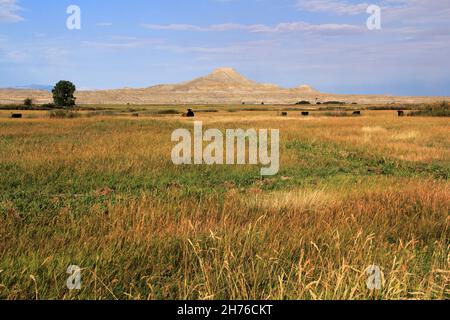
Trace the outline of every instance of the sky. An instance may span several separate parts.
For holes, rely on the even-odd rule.
[[[307,84],[323,92],[336,93],[412,95],[450,95],[450,0],[149,0],[0,0],[0,87],[26,86],[32,84],[52,85],[61,79],[73,81],[79,89],[100,89],[130,87],[144,87],[164,83],[177,83],[208,74],[217,67],[231,67],[252,80],[289,87]],[[371,30],[366,26],[370,15],[366,10],[372,4],[380,7],[381,29]],[[71,4],[80,7],[80,29],[67,29],[67,21],[72,15],[66,11]]]

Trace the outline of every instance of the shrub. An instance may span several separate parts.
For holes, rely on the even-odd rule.
[[[331,104],[340,105],[344,105],[345,103],[346,102],[334,101],[328,101],[323,103],[324,104]]]
[[[438,103],[428,104],[421,106],[420,110],[418,111],[413,112],[408,115],[413,116],[423,116],[444,117],[450,117],[450,106],[447,101],[442,101],[444,102]]]
[[[308,101],[300,101],[295,104],[297,105],[308,105],[312,104]]]
[[[159,110],[155,112],[156,114],[161,115],[176,115],[180,114],[180,112],[176,110],[172,109],[167,109],[169,110]]]
[[[47,104],[43,104],[41,107],[45,109],[54,109],[56,106],[52,103],[45,103]]]
[[[53,110],[55,111],[50,111],[49,114],[50,118],[57,119],[70,119],[79,117],[79,115],[75,112],[63,110]]]
[[[206,109],[202,110],[197,110],[198,113],[216,113],[220,112],[216,109]]]
[[[367,110],[382,111],[397,111],[408,110],[412,110],[414,107],[411,105],[404,105],[400,106],[390,105],[383,105],[381,106],[371,106],[367,107]]]
[[[24,101],[24,106],[28,107],[32,107],[33,103],[32,99],[28,98],[27,97]]]
[[[322,113],[323,116],[334,117],[347,117],[352,116],[352,114],[344,111],[332,111],[330,112],[326,112]]]

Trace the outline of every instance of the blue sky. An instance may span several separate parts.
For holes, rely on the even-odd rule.
[[[206,74],[221,66],[233,67],[246,76],[257,81],[274,83],[287,87],[308,84],[324,92],[337,93],[375,93],[405,95],[450,95],[450,0],[207,0],[94,0],[0,0],[0,88],[32,84],[52,84],[61,79],[71,80],[81,89],[132,87],[145,87],[156,84],[181,82]],[[368,30],[366,9],[371,4],[381,6],[382,30]],[[66,10],[69,5],[78,5],[81,10],[81,30],[67,30],[66,25],[67,15]]]

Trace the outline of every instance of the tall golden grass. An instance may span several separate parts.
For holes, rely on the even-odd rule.
[[[141,119],[100,117],[66,120],[32,119],[19,122],[1,120],[0,137],[1,189],[0,208],[0,298],[7,299],[450,299],[449,239],[450,185],[447,178],[437,178],[428,173],[416,176],[409,171],[404,176],[379,172],[371,174],[351,173],[327,177],[320,175],[297,177],[298,167],[313,167],[319,164],[301,158],[284,144],[298,140],[308,146],[331,144],[339,149],[337,154],[313,155],[326,168],[330,157],[338,156],[341,162],[356,153],[376,159],[380,156],[400,164],[406,161],[421,166],[436,161],[441,167],[449,164],[448,124],[440,119],[397,118],[386,112],[374,112],[359,118],[282,119],[282,166],[289,175],[261,181],[256,178],[249,183],[239,179],[239,173],[251,177],[252,169],[247,167],[226,169],[226,175],[220,176],[221,169],[196,167],[180,168],[170,164],[170,132],[179,125],[189,127],[189,123],[170,116]],[[244,121],[238,113],[201,116],[206,125],[276,128],[281,125],[273,114],[260,112]],[[68,291],[66,269],[70,264],[82,267],[82,290]],[[375,264],[382,269],[382,290],[368,290],[366,268]]]

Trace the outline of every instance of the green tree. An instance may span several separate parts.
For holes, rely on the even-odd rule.
[[[31,107],[33,103],[32,99],[28,98],[27,97],[24,101],[24,106]]]
[[[56,106],[61,107],[71,107],[75,106],[75,102],[76,98],[74,96],[76,89],[75,85],[69,81],[59,81],[52,90],[54,102]]]

